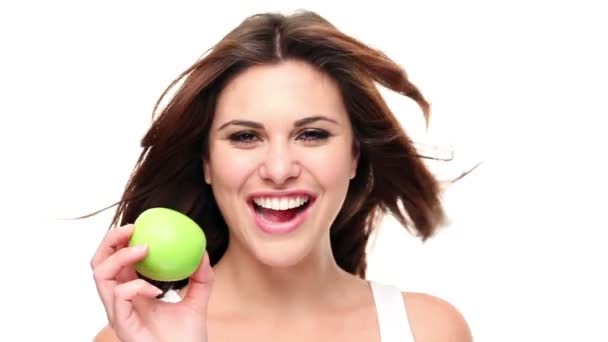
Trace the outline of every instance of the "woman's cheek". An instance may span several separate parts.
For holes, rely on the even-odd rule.
[[[254,172],[259,162],[258,152],[245,150],[241,151],[237,150],[229,150],[224,149],[216,151],[215,156],[216,156],[210,165],[212,174],[213,176],[212,181],[219,182],[228,187],[239,187]]]
[[[346,179],[346,180],[350,179],[350,169],[352,158],[352,154],[349,149],[331,147],[323,148],[312,150],[304,156],[302,164],[313,174],[316,179],[325,185],[336,185]]]

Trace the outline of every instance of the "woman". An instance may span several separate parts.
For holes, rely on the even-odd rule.
[[[119,205],[110,230],[92,259],[96,285],[108,316],[109,325],[97,334],[96,341],[463,341],[471,341],[471,334],[461,314],[447,302],[429,295],[401,292],[393,287],[365,280],[365,246],[380,214],[390,212],[406,227],[425,240],[445,221],[438,185],[376,89],[375,81],[418,102],[428,120],[428,103],[399,67],[385,56],[341,32],[315,13],[299,12],[293,15],[263,14],[248,18],[168,87],[182,82],[178,91],[162,111],[141,142],[144,149]],[[146,255],[146,248],[126,247],[136,216],[150,207],[171,207],[195,219],[205,231],[209,243],[203,263],[190,279],[174,283],[159,283],[138,277],[132,266]],[[156,299],[171,289],[177,290],[178,299]]]

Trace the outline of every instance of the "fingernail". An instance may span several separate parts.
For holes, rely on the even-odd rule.
[[[133,250],[136,252],[140,252],[144,251],[147,247],[147,245],[137,245],[133,247]]]

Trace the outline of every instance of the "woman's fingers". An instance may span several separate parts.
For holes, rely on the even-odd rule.
[[[124,269],[130,267],[138,261],[144,258],[147,253],[147,246],[143,245],[139,245],[139,246],[127,247],[120,249],[95,267],[94,272],[94,276],[96,285],[102,300],[107,309],[111,311],[112,299],[111,300],[113,290],[118,284],[117,278],[122,272],[124,275]]]
[[[118,329],[124,329],[130,331],[136,329],[138,324],[141,324],[140,318],[135,311],[133,302],[137,297],[151,299],[156,299],[154,298],[163,292],[160,289],[142,279],[137,279],[116,286],[113,290],[113,321],[111,322],[114,327]]]
[[[92,258],[90,264],[93,269],[99,264],[113,254],[121,247],[127,244],[133,232],[134,228],[134,224],[129,224],[121,227],[109,230],[104,238],[100,244],[96,252]]]
[[[206,251],[204,257],[198,268],[190,278],[185,296],[181,303],[188,306],[198,313],[206,313],[208,301],[213,281],[213,271],[209,259],[208,253]]]
[[[147,245],[138,245],[136,246],[126,247],[122,248],[110,256],[96,267],[94,271],[95,279],[101,281],[114,280],[119,273],[124,267],[133,265],[134,264],[145,257],[147,253]]]

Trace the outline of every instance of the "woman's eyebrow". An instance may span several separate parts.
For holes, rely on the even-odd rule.
[[[257,129],[263,129],[264,127],[263,125],[257,122],[245,120],[231,120],[219,126],[218,130],[221,130],[231,125],[234,125],[247,127]]]
[[[234,119],[236,120],[231,120],[221,125],[217,130],[221,130],[231,125],[243,126],[255,129],[264,129],[264,126],[260,123],[254,121],[246,120]],[[316,122],[321,120],[330,122],[334,124],[338,125],[337,121],[322,115],[312,116],[303,118],[298,120],[294,122],[294,127],[299,127]]]
[[[335,124],[338,125],[338,122],[332,119],[325,116],[319,115],[315,116],[312,116],[297,120],[294,124],[295,127],[300,127],[321,120],[330,122]]]

